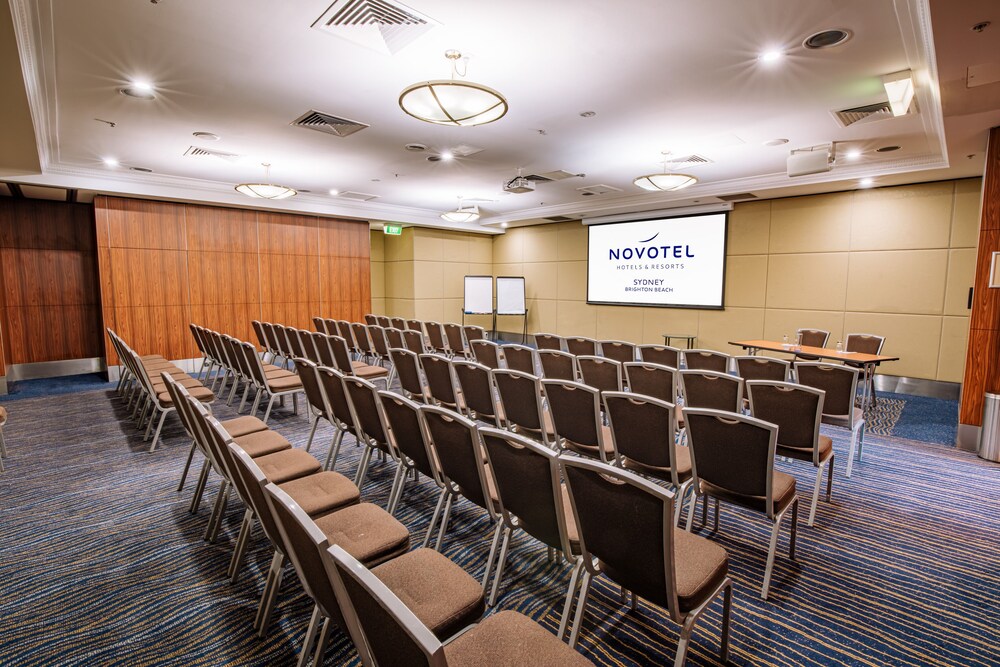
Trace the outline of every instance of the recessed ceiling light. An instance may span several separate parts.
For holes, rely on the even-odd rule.
[[[814,50],[833,47],[842,44],[850,39],[852,34],[849,30],[841,29],[829,29],[812,34],[803,41],[803,47]]]
[[[772,63],[777,61],[782,58],[783,54],[782,51],[774,49],[762,52],[758,57],[758,60],[765,63]]]
[[[859,181],[859,186],[864,188],[871,187],[874,183],[873,178],[864,178]]]
[[[450,161],[454,159],[454,155],[449,151],[443,151],[439,154],[442,161]]]
[[[503,228],[507,228],[508,227],[508,223],[507,222],[503,222],[499,225]]]
[[[898,145],[890,145],[886,146],[880,147],[876,149],[876,152],[884,153],[896,151],[902,148]]]
[[[579,113],[580,118],[581,117],[588,118],[594,117],[597,115],[595,111],[584,111]],[[545,134],[543,133],[545,132],[541,131],[539,132]]]
[[[335,196],[339,195],[339,190],[337,189],[331,189],[330,188],[329,193],[331,196]]]
[[[845,154],[845,158],[851,160],[855,160],[861,157],[862,153],[860,149],[850,149]]]
[[[763,146],[777,146],[786,144],[790,141],[785,138],[776,138],[763,142]]]
[[[116,167],[120,164],[119,160],[113,157],[104,157],[103,160],[104,165],[108,167]]]
[[[426,150],[427,146],[423,144],[417,143],[409,143],[404,146],[405,150],[413,152],[421,152]]]
[[[120,93],[137,99],[150,100],[155,99],[155,92],[152,85],[145,81],[133,81],[119,90]]]
[[[130,170],[138,172],[147,173],[152,173],[152,169],[147,168],[143,167],[138,167],[134,166],[129,168]]]
[[[220,139],[220,137],[214,133],[203,131],[196,131],[198,132],[193,132],[193,136],[199,139],[210,141],[216,141]]]

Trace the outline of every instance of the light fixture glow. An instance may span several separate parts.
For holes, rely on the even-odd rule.
[[[104,165],[108,167],[118,167],[120,164],[119,160],[113,157],[104,157],[103,160]]]
[[[862,153],[859,149],[850,149],[845,154],[845,158],[851,160],[855,160],[861,157]]]
[[[682,189],[691,186],[699,181],[696,177],[688,174],[668,172],[667,165],[670,152],[666,151],[662,153],[663,157],[663,172],[640,176],[634,179],[633,183],[637,186],[646,190],[655,191],[673,191]]]
[[[506,222],[502,222],[500,225],[501,227],[505,229],[508,227],[508,223]]]
[[[440,159],[443,161],[450,161],[454,159],[454,155],[449,151],[444,151],[440,153]]]
[[[477,221],[480,217],[478,206],[475,205],[467,207],[462,207],[462,198],[458,197],[458,209],[445,212],[440,215],[443,220],[454,223],[471,223]]]
[[[236,191],[249,197],[273,200],[278,200],[287,198],[297,194],[296,189],[270,183],[270,178],[269,174],[270,164],[266,163],[261,163],[265,170],[265,179],[266,183],[243,183],[235,186]]]
[[[909,70],[883,76],[882,80],[888,99],[893,116],[901,116],[908,114],[914,95],[914,88],[912,74]]]
[[[777,61],[781,59],[784,55],[782,51],[778,50],[769,50],[761,53],[758,57],[759,61],[766,63],[772,63]]]
[[[128,83],[128,85],[118,90],[121,94],[138,99],[149,100],[155,99],[155,91],[152,84],[147,81],[141,80],[133,80]]]
[[[153,89],[152,85],[148,82],[139,80],[140,81],[133,81],[131,85],[135,88],[141,91],[152,91]]]
[[[859,181],[859,186],[867,188],[873,186],[874,182],[873,178],[867,177],[869,178],[864,178]]]
[[[338,196],[339,194],[339,190],[337,189],[331,189],[330,188],[329,193],[331,196]]]
[[[457,62],[461,57],[461,52],[450,50],[445,53],[445,57],[452,61],[452,80],[432,80],[413,84],[402,91],[399,98],[399,105],[406,114],[425,122],[441,125],[462,126],[476,126],[496,121],[508,112],[507,100],[498,92],[480,84],[454,79],[457,74]],[[465,71],[459,75],[464,77]]]

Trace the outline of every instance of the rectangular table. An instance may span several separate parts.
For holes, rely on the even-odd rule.
[[[751,355],[755,355],[761,350],[799,355],[806,355],[823,359],[836,360],[861,367],[864,374],[864,382],[862,408],[867,422],[871,399],[869,388],[876,368],[883,362],[898,361],[899,357],[852,352],[838,352],[834,349],[801,345],[765,340],[745,340],[743,341],[730,341],[729,344],[743,348]]]

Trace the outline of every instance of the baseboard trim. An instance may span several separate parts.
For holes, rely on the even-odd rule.
[[[104,359],[97,357],[80,359],[14,364],[7,367],[6,381],[12,381],[38,379],[104,372],[105,368]]]
[[[981,430],[980,426],[959,423],[957,432],[956,445],[958,449],[966,451],[977,451],[978,447]]]

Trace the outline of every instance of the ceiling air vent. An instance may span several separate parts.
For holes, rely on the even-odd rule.
[[[339,193],[338,197],[342,199],[348,199],[358,201],[371,201],[380,197],[377,195],[350,191],[347,191]]]
[[[207,149],[196,146],[190,146],[183,155],[185,156],[200,157],[213,157],[226,160],[232,162],[240,161],[241,156],[234,154],[221,151]]]
[[[893,118],[893,116],[889,102],[885,101],[863,106],[831,112],[837,122],[844,127],[881,120]],[[916,113],[916,105],[915,102],[911,104],[909,113]]]
[[[689,155],[676,158],[671,158],[667,159],[667,164],[669,164],[671,169],[682,169],[710,163],[713,161],[701,155],[693,154]]]
[[[438,25],[436,21],[400,3],[387,0],[336,0],[311,26],[332,35],[343,38],[369,48],[391,55],[396,53],[434,27]]]
[[[344,137],[369,127],[369,125],[317,111],[311,110],[291,123],[291,125],[321,132],[339,137]]]
[[[599,184],[595,185],[582,187],[576,189],[584,196],[602,195],[617,192],[622,192],[622,189],[612,186],[604,184]]]
[[[549,182],[563,180],[569,178],[580,177],[584,174],[577,174],[568,172],[564,170],[557,170],[553,171],[526,175],[525,178],[537,182]]]
[[[733,202],[746,200],[757,199],[758,197],[751,193],[737,193],[739,194],[725,195],[720,195],[715,197],[718,199],[727,202]]]
[[[552,216],[544,218],[544,219],[550,222],[566,222],[576,220],[580,218],[577,218],[566,216]]]

